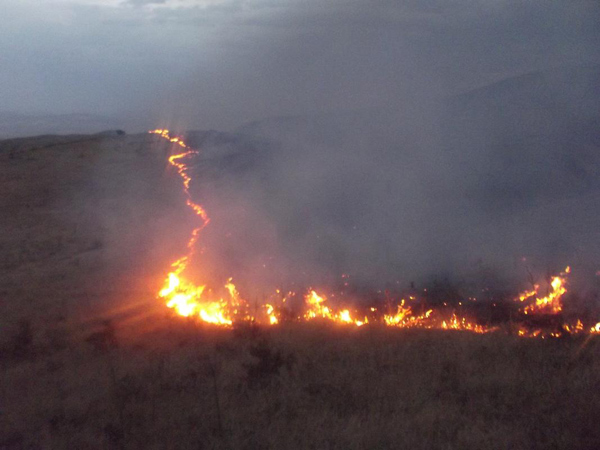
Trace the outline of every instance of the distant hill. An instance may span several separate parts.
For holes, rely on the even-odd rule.
[[[549,112],[554,111],[561,111],[571,114],[581,114],[585,116],[591,111],[598,113],[600,93],[600,65],[591,65],[587,66],[576,66],[560,67],[553,70],[531,72],[522,75],[509,78],[455,96],[450,99],[450,103],[455,107],[480,111],[484,109],[490,112],[504,110],[536,110]]]
[[[434,273],[462,273],[481,263],[505,267],[523,256],[555,273],[568,264],[586,266],[593,275],[598,269],[597,256],[600,252],[600,67],[590,66],[524,74],[449,98],[404,102],[401,108],[369,109],[336,113],[271,118],[247,124],[230,134],[212,130],[186,132],[186,143],[202,151],[188,163],[193,180],[190,189],[210,213],[213,226],[203,231],[203,240],[213,252],[212,262],[225,254],[228,271],[236,255],[253,255],[252,262],[240,256],[236,277],[258,275],[265,261],[285,273],[306,273],[307,280],[322,273],[355,273],[370,281],[412,280]],[[35,133],[55,133],[59,126],[96,128],[90,132],[128,128],[95,116],[62,116],[54,122],[21,117],[23,128],[35,126]],[[5,123],[13,121],[11,132],[19,131],[17,118],[4,117]],[[515,263],[511,269],[519,277],[523,267]]]
[[[461,262],[480,258],[484,261],[507,261],[519,255],[536,256],[540,264],[550,267],[563,261],[579,261],[583,264],[595,264],[599,248],[600,198],[600,66],[562,68],[517,76],[452,97],[419,103],[403,103],[401,108],[273,118],[247,124],[238,130],[273,143],[268,169],[261,182],[269,185],[269,207],[274,217],[286,218],[280,228],[309,236],[320,235],[320,246],[333,255],[336,241],[344,242],[342,260],[353,258],[345,243],[352,242],[367,267],[392,268],[398,259],[411,260],[411,264],[398,266],[397,271],[437,265],[452,272]],[[363,230],[358,237],[347,231],[348,227]]]
[[[554,71],[532,73],[508,79],[449,99],[443,117],[447,163],[462,174],[462,181],[467,183],[480,203],[509,206],[516,202],[531,201],[541,197],[568,197],[600,188],[600,66],[560,68]]]
[[[563,67],[548,71],[530,73],[510,78],[427,105],[410,104],[401,109],[373,109],[308,116],[277,117],[249,123],[239,128],[240,132],[284,142],[294,139],[317,145],[346,146],[365,140],[373,153],[394,152],[405,156],[414,152],[439,164],[441,173],[436,174],[440,194],[460,192],[482,206],[510,208],[542,197],[563,198],[600,188],[600,65],[591,66]]]
[[[86,114],[42,115],[32,115],[9,113],[0,113],[0,138],[8,138],[38,135],[61,134],[85,134],[99,132],[108,129],[121,127],[119,122],[115,119],[98,115]]]
[[[122,118],[91,114],[39,114],[33,115],[8,112],[0,112],[0,139],[46,135],[83,134],[90,134],[112,129],[124,129],[130,132],[141,132],[148,128],[144,121],[134,116],[130,118]]]

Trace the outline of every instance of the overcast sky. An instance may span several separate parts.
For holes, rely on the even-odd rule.
[[[114,115],[126,113],[159,120],[177,120],[197,128],[230,129],[250,120],[271,116],[394,105],[397,100],[416,93],[436,96],[459,92],[517,74],[569,64],[599,63],[600,59],[600,2],[596,1],[466,0],[245,0],[2,0],[2,25],[0,29],[0,110],[33,113],[87,112]]]

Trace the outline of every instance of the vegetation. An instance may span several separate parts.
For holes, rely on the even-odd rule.
[[[524,339],[502,333],[480,335],[447,331],[381,328],[374,324],[358,328],[318,323],[288,323],[265,329],[248,324],[230,331],[202,325],[169,314],[154,297],[163,280],[165,261],[172,261],[186,241],[190,220],[181,204],[180,186],[164,175],[166,147],[148,148],[148,137],[107,137],[82,143],[81,138],[48,137],[4,142],[0,147],[0,162],[3,168],[0,226],[0,300],[0,449],[211,449],[311,448],[348,449],[600,449],[600,430],[596,424],[600,409],[600,336],[584,336],[556,339]],[[425,300],[435,305],[458,288],[441,281]],[[136,167],[137,182],[132,184],[130,167]]]
[[[367,327],[360,329],[333,326],[329,324],[292,324],[266,329],[222,330],[203,326],[174,317],[161,318],[155,331],[133,337],[124,330],[107,340],[115,345],[97,345],[95,339],[79,339],[72,333],[66,346],[57,346],[46,336],[38,336],[24,325],[15,330],[13,352],[5,352],[1,362],[3,408],[0,432],[0,448],[248,448],[284,448],[537,449],[597,449],[600,441],[596,419],[600,409],[600,339],[520,339],[502,334],[476,335],[468,333]],[[96,337],[113,331],[106,327]]]

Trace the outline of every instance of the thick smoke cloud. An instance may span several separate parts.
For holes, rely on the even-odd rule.
[[[239,46],[239,59],[225,71],[213,73],[221,85],[201,76],[184,83],[171,123],[200,124],[204,114],[231,108],[233,117],[280,116],[251,122],[234,130],[240,134],[227,144],[198,139],[197,144],[206,149],[212,162],[198,162],[199,194],[215,219],[205,233],[206,265],[201,270],[234,277],[247,286],[264,289],[286,283],[330,285],[348,273],[355,284],[379,288],[427,282],[433,278],[469,279],[480,286],[494,288],[526,280],[530,269],[538,276],[559,271],[570,263],[582,279],[593,280],[598,267],[598,215],[593,212],[599,193],[594,174],[598,169],[598,79],[597,31],[590,22],[599,12],[592,2],[547,8],[524,2],[435,4],[381,4],[373,9],[356,4],[349,8],[332,2],[261,16],[248,23],[261,27],[254,40]],[[218,104],[224,89],[234,99],[230,105]],[[203,98],[198,104],[189,91]]]
[[[217,279],[230,276],[265,288],[283,283],[327,284],[349,273],[358,285],[383,285],[423,280],[433,276],[496,273],[498,277],[517,278],[524,273],[523,255],[540,271],[558,271],[567,263],[582,265],[587,276],[597,270],[598,217],[594,206],[598,197],[598,65],[600,61],[600,8],[595,1],[553,3],[512,0],[402,1],[190,1],[55,1],[42,2],[30,16],[24,2],[9,1],[10,25],[0,31],[0,48],[10,64],[0,65],[0,82],[7,88],[2,107],[13,111],[92,112],[125,117],[128,131],[157,126],[186,130],[216,130],[229,132],[189,133],[192,144],[203,148],[203,156],[194,162],[194,194],[205,204],[213,220],[203,235],[204,254],[195,269]]]
[[[205,232],[206,262],[220,278],[231,275],[255,288],[288,283],[319,285],[339,282],[342,274],[349,274],[356,285],[380,288],[392,285],[406,288],[413,280],[421,285],[435,278],[465,279],[491,289],[526,281],[531,270],[538,276],[560,271],[568,264],[575,266],[580,287],[594,280],[598,267],[599,217],[595,209],[600,193],[596,174],[600,164],[598,153],[600,118],[595,100],[600,93],[600,66],[567,68],[518,77],[458,96],[435,100],[424,94],[406,98],[401,107],[272,119],[253,123],[239,129],[237,135],[190,133],[191,142],[205,151],[195,166],[197,196],[204,199],[214,220]]]

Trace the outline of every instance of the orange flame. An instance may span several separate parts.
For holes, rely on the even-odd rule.
[[[395,315],[384,315],[384,321],[387,325],[392,326],[405,328],[418,327],[428,328],[426,324],[433,311],[434,310],[429,310],[423,314],[418,316],[413,315],[411,307],[405,307],[405,300],[402,300]]]
[[[269,304],[266,304],[265,307],[267,311],[266,312],[269,322],[270,325],[274,325],[279,323],[279,318],[275,315],[273,306]]]
[[[336,312],[324,305],[326,298],[320,295],[314,290],[311,290],[305,297],[305,301],[307,308],[304,318],[308,320],[318,318],[322,318],[334,322],[348,324],[353,324],[357,326],[361,326],[368,322],[368,318],[366,317],[362,320],[353,319],[349,310],[346,309]]]
[[[454,312],[452,316],[449,321],[442,321],[442,328],[448,330],[454,330],[469,331],[477,333],[483,333],[495,330],[494,328],[487,328],[481,325],[475,323],[469,322],[465,317],[458,318]]]
[[[537,297],[538,295],[540,286],[536,284],[533,290],[524,292],[520,294],[518,300],[522,302],[535,296],[535,301],[524,308],[523,313],[528,314],[544,313],[547,314],[559,314],[562,310],[562,297],[567,291],[566,286],[566,274],[568,274],[572,271],[568,265],[564,271],[558,276],[554,276],[550,284],[551,288],[551,292],[544,297]]]
[[[415,316],[412,312],[411,307],[404,306],[406,301],[402,300],[395,315],[385,315],[384,320],[387,325],[403,328],[423,328],[430,329],[437,328],[447,330],[452,330],[469,331],[477,333],[493,332],[497,328],[487,327],[471,322],[465,317],[458,317],[454,311],[449,319],[441,319],[435,316],[431,308],[421,315]]]
[[[203,207],[192,200],[189,190],[191,179],[188,173],[185,158],[199,153],[188,147],[180,137],[172,137],[167,129],[157,129],[149,132],[151,134],[156,134],[172,143],[182,147],[185,151],[169,156],[168,161],[177,171],[183,183],[187,206],[201,219],[201,224],[192,230],[191,236],[187,244],[188,253],[171,264],[173,271],[169,272],[163,288],[159,291],[159,297],[166,299],[167,307],[174,309],[177,314],[186,317],[197,317],[208,323],[229,326],[233,323],[228,303],[222,299],[204,299],[205,285],[197,285],[182,278],[181,274],[185,271],[195,251],[195,245],[199,237],[200,231],[211,221]],[[225,286],[230,294],[232,304],[239,307],[241,303],[236,289],[230,279]]]
[[[223,286],[228,294],[228,299],[215,297],[211,290],[207,289],[205,284],[197,285],[182,276],[194,255],[201,230],[211,222],[202,205],[194,202],[189,191],[192,179],[188,172],[187,159],[199,152],[189,147],[181,137],[172,136],[167,129],[157,129],[148,132],[157,135],[183,150],[168,157],[169,164],[175,168],[182,181],[186,204],[200,220],[200,224],[192,230],[190,238],[187,243],[187,253],[171,264],[172,270],[168,272],[162,288],[158,294],[176,314],[186,317],[194,317],[204,322],[222,326],[232,326],[235,321],[253,321],[258,320],[248,314],[248,304],[242,297],[230,277]],[[393,327],[456,330],[483,333],[494,331],[498,328],[481,325],[459,316],[454,311],[450,317],[441,315],[430,309],[419,315],[413,313],[412,308],[402,299],[395,314],[383,315],[383,324]],[[517,301],[530,303],[522,310],[526,314],[544,313],[549,314],[559,314],[562,310],[562,298],[566,291],[566,275],[572,270],[568,266],[563,273],[552,278],[550,285],[551,291],[544,297],[538,297],[540,286],[536,284],[533,289],[520,294]],[[305,314],[297,319],[305,320],[322,319],[336,323],[359,326],[369,323],[369,318],[358,319],[347,309],[336,310],[326,304],[328,298],[311,288],[304,298],[305,302]],[[280,309],[276,309],[271,302],[260,306],[264,314],[259,320],[270,325],[276,325],[281,322]],[[517,330],[520,337],[558,337],[563,334],[559,330],[546,333],[539,329],[530,330],[522,327]],[[573,334],[585,332],[584,324],[579,320],[574,324],[561,326],[565,333]],[[280,298],[280,290],[276,289],[276,294],[282,304],[295,295],[292,291]],[[600,321],[588,330],[590,334],[600,334]],[[375,313],[378,309],[371,307],[371,312]]]

